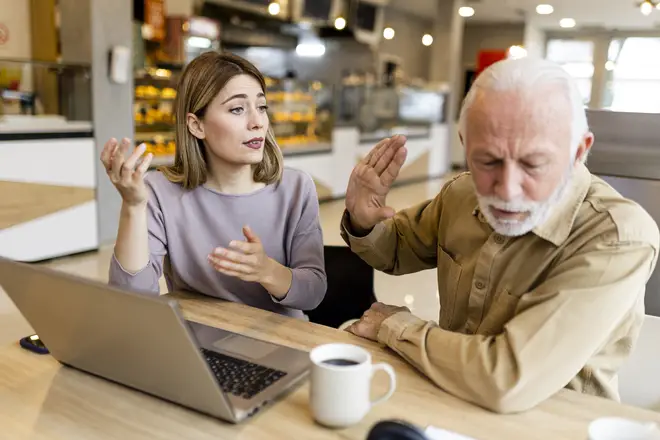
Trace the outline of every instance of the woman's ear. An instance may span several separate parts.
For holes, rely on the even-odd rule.
[[[189,132],[198,139],[205,139],[204,125],[203,124],[196,115],[192,114],[193,113],[188,113],[186,117],[186,121],[187,127]]]

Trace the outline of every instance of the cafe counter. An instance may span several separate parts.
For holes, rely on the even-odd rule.
[[[55,116],[16,115],[0,118],[0,256],[21,261],[32,262],[98,248],[95,162],[95,144],[92,124],[88,122],[70,122]]]

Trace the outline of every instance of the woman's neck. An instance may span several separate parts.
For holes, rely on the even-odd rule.
[[[206,185],[211,188],[227,194],[245,194],[263,188],[264,184],[259,182],[254,181],[252,165],[237,165],[221,163],[217,160],[209,164],[209,172]]]

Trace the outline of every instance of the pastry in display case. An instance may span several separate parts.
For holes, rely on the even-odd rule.
[[[311,83],[289,79],[280,79],[266,78],[267,96],[269,107],[269,118],[277,141],[284,154],[297,152],[324,151],[331,149],[332,118],[333,109],[332,94],[331,89],[317,81]]]
[[[175,148],[175,117],[174,106],[176,95],[176,83],[179,71],[171,69],[148,68],[137,73],[135,79],[134,115],[135,125],[135,141],[136,145],[143,143],[146,145],[146,153],[153,153],[152,167],[173,163]]]

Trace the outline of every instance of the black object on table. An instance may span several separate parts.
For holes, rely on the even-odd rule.
[[[20,346],[25,349],[39,354],[49,354],[49,351],[38,336],[39,335],[34,335],[26,336],[19,341]]]
[[[407,422],[400,420],[383,420],[376,423],[369,432],[366,440],[428,440],[428,437],[417,427]]]

